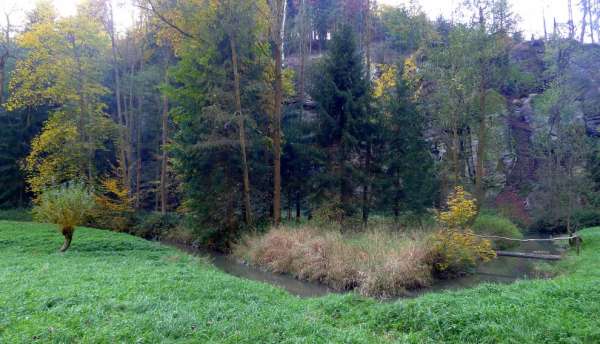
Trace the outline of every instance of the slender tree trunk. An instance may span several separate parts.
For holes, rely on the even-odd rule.
[[[71,39],[73,54],[76,63],[77,73],[76,79],[78,86],[78,98],[80,114],[78,121],[78,128],[80,140],[85,145],[84,150],[87,150],[87,173],[88,181],[92,182],[93,172],[93,153],[94,153],[90,138],[87,132],[86,126],[89,124],[89,117],[90,115],[87,110],[88,106],[85,95],[83,91],[84,90],[83,71],[80,56],[75,41],[74,35]]]
[[[580,43],[583,44],[584,42],[586,29],[587,23],[587,10],[584,9],[583,14],[582,24],[580,36]]]
[[[115,82],[115,94],[117,109],[117,119],[120,126],[120,137],[121,143],[119,149],[119,154],[122,182],[125,187],[129,186],[128,166],[127,157],[127,143],[126,132],[127,124],[122,109],[122,100],[120,80],[115,34],[114,23],[114,14],[112,5],[109,5],[109,11],[110,18],[107,24],[107,28],[111,41],[112,63],[113,71]]]
[[[370,187],[370,180],[371,158],[371,146],[369,142],[366,147],[365,162],[365,167],[364,165],[365,173],[365,179],[363,187],[362,202],[362,220],[364,225],[367,225],[370,211],[369,197]]]
[[[483,80],[480,88],[479,103],[479,117],[478,140],[477,149],[476,172],[475,177],[476,197],[480,203],[483,202],[484,195],[483,182],[484,174],[485,176],[484,164],[486,148],[487,134],[487,128],[485,110],[485,104],[486,98],[484,84]]]
[[[299,87],[298,100],[300,105],[300,109],[303,114],[303,110],[305,99],[305,75],[306,53],[306,40],[307,36],[306,27],[306,0],[301,0],[300,17],[300,48],[301,52],[299,78]]]
[[[142,121],[143,99],[143,92],[140,90],[138,90],[138,112],[136,124],[136,183],[135,200],[136,208],[139,209],[141,204],[141,194],[142,172],[142,154],[141,156],[142,148]],[[142,49],[142,53],[140,57],[140,65],[139,70],[140,74],[143,73],[144,64],[143,57],[143,47]]]
[[[128,118],[126,122],[128,127],[126,129],[128,165],[127,164],[128,172],[128,184],[124,186],[127,187],[128,193],[130,197],[133,191],[133,177],[135,165],[134,164],[135,159],[134,154],[134,137],[135,123],[134,119],[136,115],[135,116],[134,97],[134,84],[133,80],[135,73],[135,57],[131,56],[130,74],[129,97],[129,111],[125,113],[127,113]]]
[[[275,71],[274,112],[272,117],[273,127],[274,172],[273,185],[273,222],[275,226],[279,226],[281,219],[281,119],[283,96],[283,74],[282,76],[283,54],[284,23],[285,17],[285,0],[277,0],[273,2],[275,7],[272,11],[274,16],[272,26],[272,37],[275,44],[273,52],[275,56]]]
[[[6,29],[4,33],[4,40],[5,44],[4,51],[0,57],[0,107],[4,102],[4,84],[6,80],[7,71],[6,66],[7,61],[10,55],[11,42],[10,38],[11,26],[10,17],[8,13],[5,13]]]
[[[292,217],[292,207],[293,201],[291,195],[291,191],[292,190],[288,191],[287,200],[287,206],[288,204],[287,211],[287,218],[288,222],[291,221]]]
[[[246,149],[245,123],[245,119],[242,112],[241,100],[240,79],[238,64],[238,59],[235,35],[230,34],[230,46],[232,57],[232,62],[234,82],[235,102],[236,115],[238,116],[239,132],[240,147],[242,163],[243,175],[244,205],[245,223],[250,226],[252,223],[252,215],[250,195],[250,183]]]
[[[452,129],[452,157],[454,172],[454,187],[460,183],[460,171],[459,154],[460,147],[459,139],[460,141],[458,130],[458,124],[454,122]]]
[[[296,221],[299,222],[301,218],[301,199],[300,192],[296,192],[296,201],[295,199],[296,207]]]
[[[61,229],[61,231],[65,239],[65,240],[62,247],[60,248],[60,252],[64,252],[69,249],[70,246],[72,241],[74,231],[74,227],[66,227]]]
[[[485,172],[484,168],[484,164],[486,148],[487,133],[486,114],[486,74],[485,61],[482,57],[479,62],[480,66],[479,67],[480,78],[479,83],[479,114],[478,123],[479,121],[478,136],[477,153],[475,183],[476,197],[479,202],[478,205],[482,204],[484,196],[483,181]],[[485,21],[483,15],[483,11],[480,7],[480,17],[479,19],[480,29],[483,34],[485,33]],[[482,42],[482,52],[484,42]]]
[[[1,107],[4,102],[4,86],[6,71],[6,55],[4,56],[0,56],[0,105]]]
[[[367,81],[370,85],[371,79],[371,4],[370,0],[366,0],[365,29],[365,33],[366,63],[366,75]]]
[[[590,0],[585,0],[587,5],[587,10],[589,19],[590,31],[591,43],[593,44],[595,43],[594,34],[594,27],[593,16],[591,11],[591,7]]]
[[[370,137],[367,141],[365,160],[365,179],[363,187],[362,204],[362,216],[363,224],[367,226],[370,209],[369,199],[370,185],[371,154],[372,147],[371,146]],[[371,59],[370,42],[371,38],[370,23],[370,0],[366,0],[365,17],[365,39],[366,65],[366,79],[370,88],[371,82]]]
[[[167,171],[168,159],[167,149],[168,139],[168,129],[169,107],[168,99],[166,95],[163,95],[162,100],[163,109],[162,110],[162,140],[161,149],[162,157],[161,155],[160,184],[160,204],[161,214],[166,214],[167,210],[167,201],[168,179]],[[166,73],[165,69],[165,82],[168,82]]]

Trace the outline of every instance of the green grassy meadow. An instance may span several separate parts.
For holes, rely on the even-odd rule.
[[[588,229],[581,232],[584,242],[582,254],[560,262],[560,269],[569,272],[552,280],[523,281],[508,285],[485,284],[472,289],[455,292],[431,293],[415,299],[384,303],[352,294],[334,295],[312,299],[301,299],[270,285],[240,279],[218,271],[203,260],[164,246],[124,234],[88,228],[77,229],[71,250],[62,254],[57,251],[63,240],[54,226],[25,222],[0,221],[0,343],[295,343],[439,343],[600,343],[600,229]]]

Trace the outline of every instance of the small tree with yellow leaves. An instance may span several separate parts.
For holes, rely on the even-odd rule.
[[[130,224],[132,215],[134,211],[133,206],[133,200],[128,189],[122,185],[120,181],[114,178],[105,178],[100,181],[100,186],[97,188],[95,198],[97,205],[94,215],[95,225],[104,228],[120,231],[125,231]]]
[[[445,228],[464,229],[471,224],[477,215],[477,209],[476,202],[467,191],[466,192],[462,186],[456,186],[454,192],[448,196],[447,203],[447,210],[437,213],[437,221]]]
[[[490,241],[477,237],[469,227],[477,215],[476,201],[466,192],[462,186],[457,186],[452,194],[449,195],[447,203],[447,210],[438,213],[437,220],[443,228],[431,236],[431,246],[430,257],[431,263],[435,271],[441,274],[450,275],[454,275],[467,272],[475,267],[478,263],[489,261],[495,257],[495,253],[492,248]]]

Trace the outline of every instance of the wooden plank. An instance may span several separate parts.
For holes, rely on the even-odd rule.
[[[511,241],[524,242],[541,242],[548,241],[569,240],[577,238],[579,237],[576,235],[565,237],[543,238],[518,239],[499,236],[489,235],[483,235],[475,234],[475,236],[488,239],[498,239]]]
[[[534,259],[549,260],[559,260],[562,258],[561,255],[543,254],[530,253],[520,252],[500,251],[496,251],[496,255],[499,256],[515,257],[524,258]]]

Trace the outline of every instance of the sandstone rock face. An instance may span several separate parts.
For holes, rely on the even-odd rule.
[[[533,136],[549,130],[547,115],[536,113],[533,105],[536,95],[543,92],[548,86],[551,81],[547,79],[550,74],[545,60],[546,50],[544,42],[539,40],[519,43],[513,47],[510,55],[513,62],[517,63],[521,71],[529,75],[533,82],[530,87],[521,89],[517,93],[505,94],[509,111],[506,117],[512,144],[503,155],[504,172],[506,176],[506,182],[503,188],[494,198],[494,202],[497,207],[510,213],[508,215],[525,224],[530,220],[527,211],[530,207],[531,198],[529,194],[532,182],[536,179],[538,164],[533,145]],[[570,114],[574,119],[584,121],[589,136],[600,136],[600,45],[582,45],[575,44],[568,52],[571,56],[571,61],[565,69],[565,80],[574,96],[573,102],[574,106]]]

